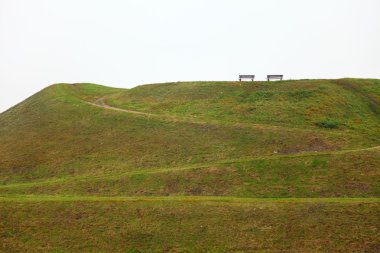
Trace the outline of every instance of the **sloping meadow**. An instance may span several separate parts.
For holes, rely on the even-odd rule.
[[[92,84],[58,84],[50,86],[0,115],[0,252],[352,252],[380,252],[380,201],[380,81],[368,79],[342,79],[338,80],[306,80],[273,82],[186,82],[145,85],[127,90]]]

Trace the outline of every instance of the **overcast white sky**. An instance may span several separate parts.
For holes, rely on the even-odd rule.
[[[46,86],[60,82],[90,82],[119,87],[132,87],[140,84],[173,81],[204,80],[236,80],[239,74],[256,74],[259,79],[264,79],[266,74],[284,74],[286,78],[330,78],[351,77],[380,78],[380,0],[374,0],[32,0],[0,0],[0,113]]]

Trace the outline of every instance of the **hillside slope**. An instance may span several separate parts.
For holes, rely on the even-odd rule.
[[[376,92],[366,92],[365,87],[376,88],[379,83],[363,80],[362,92],[347,90],[341,83],[357,84],[358,80],[341,80],[337,81],[289,81],[278,83],[245,83],[241,86],[235,83],[183,83],[147,85],[128,90],[117,89],[91,84],[60,84],[51,86],[1,115],[0,120],[0,143],[1,184],[0,191],[24,193],[58,193],[150,195],[228,195],[250,197],[271,197],[350,196],[354,197],[379,196],[379,185],[375,177],[367,177],[378,172],[379,152],[380,136],[377,125],[380,121],[378,114],[373,110],[377,105],[363,95],[368,93],[376,99]],[[322,120],[336,122],[337,128],[330,129],[317,126]],[[263,107],[248,114],[235,107]],[[296,99],[294,94],[307,94],[300,97]],[[175,112],[186,106],[187,111]],[[263,98],[256,94],[271,94]],[[297,109],[299,113],[285,113]],[[316,108],[330,108],[326,110],[316,110]],[[317,114],[308,114],[313,109]],[[200,105],[208,108],[200,110]],[[225,110],[235,112],[226,114]],[[241,97],[250,98],[242,101]],[[195,110],[200,113],[195,117]]]
[[[0,233],[14,227],[12,234],[4,233],[0,251],[8,248],[23,251],[27,246],[35,249],[72,251],[107,251],[124,252],[128,249],[164,251],[205,251],[210,245],[217,251],[296,250],[329,251],[338,247],[343,252],[351,249],[372,251],[380,247],[379,220],[375,217],[379,210],[380,182],[380,80],[366,79],[341,79],[337,80],[302,80],[267,83],[263,82],[186,82],[145,85],[130,89],[118,89],[92,84],[58,84],[50,86],[0,115],[0,221]],[[44,244],[35,243],[49,234],[45,224],[28,224],[28,208],[32,219],[40,219],[40,210],[46,210],[48,224],[56,224],[54,213],[62,212],[74,219],[66,221],[80,241],[86,235],[73,223],[78,213],[78,220],[87,224],[89,218],[101,221],[102,232],[87,228],[94,233],[94,238],[88,240],[91,245],[66,248],[58,242],[59,235],[65,234],[64,227],[58,228],[56,238]],[[140,220],[145,227],[136,227],[126,235],[115,228],[117,220],[100,219],[108,203],[115,208],[113,215],[133,215],[126,223],[130,225]],[[306,218],[301,215],[306,209],[313,218],[307,220],[306,234],[294,236],[293,241],[285,242],[287,223],[281,220],[293,217]],[[186,225],[180,234],[188,232],[195,236],[176,237],[174,245],[169,239],[177,228],[167,215],[157,219],[158,213],[150,212],[149,208],[168,214],[170,208]],[[269,243],[263,224],[259,228],[236,229],[243,223],[242,219],[265,219],[278,237]],[[202,212],[210,212],[214,206],[218,211],[214,223],[200,231],[192,227],[210,221]],[[233,233],[229,226],[247,236],[223,243],[226,233]],[[318,227],[317,220],[324,219],[324,213],[334,216],[339,209],[343,217],[325,220],[327,226]],[[273,214],[272,219],[255,211],[257,206]],[[23,229],[23,225],[43,230],[38,235]],[[163,236],[158,238],[153,229],[162,226]],[[114,246],[106,241],[116,232]],[[209,243],[199,237],[203,232],[207,234]],[[358,230],[346,231],[353,226],[363,229],[363,233]],[[353,244],[354,236],[360,237],[361,243]],[[286,198],[297,198],[301,204],[296,204]],[[76,241],[68,235],[67,240],[78,245]],[[131,209],[125,209],[122,203],[129,203]],[[15,219],[21,222],[18,228],[14,226]],[[303,225],[298,223],[294,229],[302,229]],[[123,236],[127,237],[127,243],[121,243]],[[99,208],[99,212],[91,210],[92,206]],[[284,202],[278,203],[276,198],[283,198]],[[18,203],[19,209],[8,203]],[[325,240],[331,243],[319,247]],[[331,237],[338,235],[332,244]],[[345,224],[345,230],[337,228]],[[23,244],[19,238],[26,238]],[[130,233],[139,235],[132,238]],[[166,228],[163,223],[171,224]]]

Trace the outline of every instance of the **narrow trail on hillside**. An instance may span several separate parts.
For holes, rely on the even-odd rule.
[[[105,103],[105,98],[103,97],[96,100],[96,101],[92,103],[93,102],[83,101],[91,105],[111,110],[113,110],[127,113],[141,115],[156,118],[163,119],[175,122],[181,122],[199,124],[208,124],[207,122],[191,119],[185,119],[172,116],[155,114],[132,110],[124,109],[111,106]]]
[[[297,127],[279,126],[266,124],[248,123],[241,123],[227,122],[221,123],[217,121],[203,121],[188,117],[187,118],[174,116],[170,115],[158,114],[144,112],[126,109],[115,107],[108,105],[105,101],[105,97],[101,97],[93,102],[85,101],[87,100],[81,100],[90,105],[106,109],[132,114],[144,116],[150,118],[154,118],[163,120],[167,121],[176,122],[187,123],[200,125],[223,126],[228,126],[245,128],[264,129],[268,129],[277,130],[281,129],[294,131],[295,130],[305,132],[310,132],[315,130],[311,129]]]
[[[3,185],[0,185],[0,189],[15,188],[26,188],[45,185],[52,185],[70,182],[94,181],[101,179],[113,179],[142,174],[151,174],[166,173],[182,171],[205,169],[214,166],[221,166],[226,164],[267,160],[276,160],[292,158],[313,157],[331,155],[341,155],[358,152],[380,150],[380,146],[350,150],[329,151],[321,152],[308,152],[288,155],[284,154],[269,155],[254,157],[245,157],[215,161],[185,165],[174,167],[149,168],[145,169],[143,168],[136,170],[124,172],[102,174],[100,175],[94,175],[89,178],[88,175],[73,176],[62,178],[53,178],[42,181],[38,181],[22,183],[15,183]]]
[[[314,198],[255,198],[243,197],[221,196],[102,196],[80,195],[69,196],[63,195],[0,195],[0,201],[21,202],[40,202],[63,201],[67,201],[74,202],[78,201],[93,202],[111,201],[116,202],[134,202],[138,201],[149,202],[219,202],[232,204],[245,203],[251,203],[255,204],[260,203],[335,203],[380,203],[380,198],[374,197],[336,197],[328,198],[324,197]]]
[[[106,104],[104,100],[105,98],[103,97],[101,98],[100,98],[93,103],[85,101],[88,103],[95,106],[104,108],[112,110],[120,111],[128,113],[143,115],[148,116],[156,116],[156,115],[148,113],[141,112],[132,110],[123,109],[115,107],[110,106]]]

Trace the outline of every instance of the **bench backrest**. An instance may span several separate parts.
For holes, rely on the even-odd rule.
[[[267,79],[268,81],[274,79],[278,79],[282,80],[283,79],[283,75],[267,75]]]
[[[256,75],[239,75],[239,78],[251,78],[251,79],[256,77],[254,76]]]

